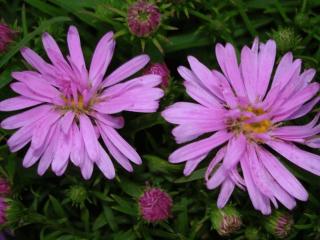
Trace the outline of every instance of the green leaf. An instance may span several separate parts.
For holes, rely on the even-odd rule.
[[[150,172],[159,173],[163,173],[168,174],[178,172],[182,171],[181,170],[181,166],[179,165],[170,164],[168,161],[157,156],[151,155],[144,155],[143,157],[146,161]]]
[[[66,214],[62,206],[56,198],[51,195],[49,195],[49,198],[54,211],[55,211],[55,212],[59,217],[63,218],[67,215]]]
[[[117,231],[118,230],[118,226],[112,210],[112,209],[105,205],[103,207],[103,213],[110,227],[113,231]]]
[[[138,216],[138,208],[136,204],[132,204],[132,203],[116,195],[111,195],[112,197],[118,204],[119,205],[111,207],[116,210],[124,213],[128,215],[130,215],[136,217]]]
[[[136,184],[132,181],[128,180],[124,178],[121,178],[119,182],[121,189],[129,195],[133,197],[138,198],[143,192],[143,191],[142,187]]]
[[[184,183],[194,181],[201,179],[205,178],[204,177],[204,173],[205,175],[206,168],[201,168],[203,169],[199,169],[193,172],[190,176],[182,177],[176,180],[175,183]]]

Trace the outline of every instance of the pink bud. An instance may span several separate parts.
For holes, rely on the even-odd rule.
[[[5,223],[6,221],[6,211],[8,206],[3,197],[0,197],[0,225]]]
[[[158,188],[151,188],[146,190],[142,196],[140,197],[139,202],[140,211],[143,218],[145,220],[149,222],[156,222],[165,220],[169,218],[171,213],[171,209],[173,204],[172,202],[172,198],[165,192]]]
[[[170,72],[166,64],[164,63],[155,63],[149,65],[144,72],[144,74],[154,74],[159,75],[162,77],[162,81],[161,86],[164,90],[165,89],[167,88],[169,84]]]
[[[9,43],[12,42],[13,39],[15,35],[15,32],[11,29],[5,24],[4,23],[0,23],[0,53],[3,53],[6,49]]]
[[[129,6],[127,14],[127,20],[129,28],[132,33],[133,34],[139,37],[145,37],[156,30],[159,27],[161,19],[161,15],[159,10],[157,6],[144,0],[141,0]]]
[[[6,196],[10,194],[11,190],[9,182],[6,179],[0,178],[0,195],[2,196]]]

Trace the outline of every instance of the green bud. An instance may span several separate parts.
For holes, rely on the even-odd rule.
[[[231,234],[240,229],[242,222],[239,212],[233,207],[229,205],[230,206],[227,206],[222,209],[218,209],[218,208],[214,206],[211,210],[211,216],[212,227],[217,231],[219,235],[223,236],[227,236]]]
[[[72,205],[76,205],[79,206],[83,205],[88,196],[87,195],[87,191],[83,186],[79,185],[73,185],[75,186],[71,186],[68,191],[68,198],[71,200],[72,204]]]
[[[277,47],[278,48],[280,52],[284,53],[285,52],[292,51],[298,48],[301,41],[301,40],[300,36],[296,35],[296,34],[293,28],[287,27],[280,27],[277,31],[273,31],[272,36],[275,41],[276,41]]]
[[[292,227],[294,223],[293,217],[288,213],[280,211],[275,211],[272,215],[266,218],[265,227],[266,230],[273,235],[278,238],[283,239],[287,237],[290,233],[292,229]]]
[[[310,25],[309,17],[304,13],[300,13],[296,15],[294,19],[294,21],[295,25],[301,28],[310,26],[309,23]]]

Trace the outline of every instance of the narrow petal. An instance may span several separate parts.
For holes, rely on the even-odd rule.
[[[87,152],[89,156],[92,160],[97,160],[100,156],[100,151],[98,147],[99,145],[97,137],[92,123],[88,116],[81,114],[79,117],[80,127],[80,131],[83,138],[84,144]]]
[[[294,197],[300,200],[305,201],[308,199],[308,194],[307,192],[300,182],[296,179],[294,175],[287,170],[280,162],[278,159],[277,159],[270,153],[261,147],[260,147],[258,151],[257,152],[259,157],[264,165],[268,171],[280,185],[284,189],[290,194]]]
[[[216,147],[222,144],[226,141],[232,136],[228,133],[224,131],[219,131],[208,138],[189,144],[180,148],[172,153],[169,157],[169,161],[172,163],[178,163],[190,160],[191,159],[195,158],[209,152],[210,151]]]
[[[139,55],[141,56],[137,56],[125,63],[119,67],[114,71],[104,80],[103,87],[108,87],[120,82],[125,79],[131,76],[141,70],[150,60],[149,56],[147,55]]]
[[[112,143],[106,136],[105,134],[101,134],[104,142],[105,143],[108,150],[113,157],[123,168],[129,172],[132,172],[133,170],[133,168],[128,158],[123,155]]]
[[[55,153],[53,158],[51,168],[52,166],[52,171],[59,175],[62,171],[67,163],[70,155],[71,149],[71,135],[72,131],[68,130],[70,131],[66,134],[60,132],[59,137],[56,144],[57,144],[57,149],[56,147]]]
[[[73,123],[72,126],[72,143],[71,148],[70,159],[75,166],[80,166],[84,160],[85,150],[84,141],[83,143],[83,138],[78,127],[76,123]]]
[[[22,48],[20,51],[24,59],[33,67],[41,73],[50,73],[53,71],[53,67],[42,59],[38,54],[29,48]]]
[[[2,121],[1,123],[1,127],[5,129],[14,129],[22,127],[28,125],[37,121],[44,116],[51,110],[52,106],[48,105],[43,105],[39,106],[23,112],[7,118]]]
[[[80,167],[81,171],[81,173],[83,177],[85,180],[89,180],[91,178],[93,171],[93,166],[94,168],[93,162],[90,158],[87,152],[85,150],[84,159]]]
[[[100,145],[100,158],[98,158],[95,162],[106,178],[111,179],[113,179],[115,176],[115,170],[112,162],[110,158],[103,148]]]
[[[271,40],[268,40],[262,49],[260,49],[259,57],[258,62],[258,82],[256,85],[258,94],[261,100],[262,99],[263,99],[265,95],[269,85],[272,72],[275,60],[276,52],[276,45],[275,41]]]
[[[218,208],[223,208],[229,200],[232,193],[235,187],[235,184],[230,180],[228,179],[223,182],[218,198],[217,203]]]
[[[212,175],[208,180],[206,183],[207,188],[210,190],[214,189],[223,183],[227,176],[227,174],[223,167],[219,167]]]
[[[248,154],[245,154],[244,158],[240,161],[243,174],[247,189],[252,203],[255,209],[259,210],[264,214],[266,215],[271,213],[270,201],[258,190],[253,180],[251,175],[250,170],[248,163]]]
[[[133,162],[139,165],[140,163],[141,165],[142,161],[140,157],[136,151],[117,133],[117,131],[110,127],[106,125],[100,124],[101,130],[102,130],[102,134],[105,134],[110,141],[117,147],[120,152]]]
[[[291,143],[287,143],[279,140],[277,141],[270,141],[265,143],[283,156],[293,163],[302,168],[316,175],[320,175],[320,156],[314,154],[300,149],[293,144]]]
[[[79,71],[80,71],[84,68],[86,68],[86,66],[84,58],[82,51],[81,45],[80,38],[77,28],[73,26],[70,26],[69,29],[67,37],[67,41],[70,55],[72,60],[75,64]]]
[[[75,115],[76,114],[72,111],[68,111],[68,112],[64,114],[65,115],[61,118],[60,122],[62,131],[63,131],[66,135],[69,130],[73,122]]]
[[[17,96],[19,97],[15,97],[4,100],[0,102],[0,111],[14,111],[19,110],[30,107],[38,105],[42,103],[42,102],[30,99],[30,98],[23,97],[21,96]]]
[[[232,168],[237,165],[240,160],[240,159],[244,153],[245,152],[247,143],[246,138],[243,134],[240,134],[236,137],[232,138],[229,140],[227,149],[226,154],[224,158],[223,165],[226,170],[230,170]]]
[[[187,161],[183,172],[185,176],[187,176],[191,174],[196,168],[200,163],[202,161],[206,158],[207,154],[205,154],[201,156],[191,160]]]
[[[112,58],[115,45],[115,41],[111,38],[113,38],[113,34],[112,32],[108,32],[108,33],[104,35],[98,43],[94,52],[93,55],[90,67],[89,74],[89,78],[93,86],[94,86],[98,85],[101,81]]]

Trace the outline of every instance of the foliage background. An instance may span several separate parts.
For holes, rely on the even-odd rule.
[[[207,191],[202,178],[207,160],[189,177],[182,177],[183,165],[172,165],[167,162],[168,154],[178,147],[170,134],[171,128],[158,114],[141,114],[125,113],[126,124],[121,133],[138,151],[143,158],[144,164],[135,168],[132,175],[117,167],[117,178],[113,181],[108,181],[96,170],[90,181],[82,180],[78,169],[69,166],[66,174],[59,178],[48,172],[42,177],[36,176],[36,168],[22,169],[21,162],[24,152],[10,154],[4,140],[12,133],[1,129],[0,164],[1,174],[7,177],[12,185],[12,192],[7,226],[15,231],[15,239],[75,240],[94,239],[130,240],[139,239],[218,239],[222,238],[212,228],[209,216],[217,198],[218,190]],[[153,62],[165,61],[171,72],[171,83],[162,102],[160,110],[174,101],[188,99],[184,92],[181,79],[176,71],[177,65],[187,65],[186,60],[187,55],[194,55],[210,67],[218,68],[213,52],[216,42],[231,42],[239,51],[244,44],[250,45],[254,37],[258,36],[263,41],[273,37],[277,42],[278,57],[287,51],[293,51],[294,57],[303,59],[305,67],[313,67],[320,71],[320,0],[290,0],[286,1],[274,0],[158,0],[153,0],[161,9],[163,16],[163,24],[157,33],[162,35],[154,40],[155,35],[144,39],[146,52],[150,55]],[[44,56],[41,41],[41,33],[48,30],[58,41],[62,49],[66,50],[66,34],[68,25],[75,25],[79,30],[86,59],[89,60],[99,37],[109,30],[113,30],[118,34],[116,51],[111,68],[141,52],[141,39],[133,37],[121,21],[121,9],[125,14],[127,6],[134,0],[23,0],[0,0],[0,17],[18,32],[18,37],[5,54],[0,55],[0,96],[2,100],[12,95],[8,85],[11,80],[10,71],[29,68],[17,51],[25,44]],[[320,178],[302,171],[285,162],[290,169],[303,183],[309,191],[310,197],[307,203],[299,202],[297,207],[291,212],[296,223],[288,239],[320,239]],[[139,217],[137,202],[146,185],[157,186],[169,192],[174,201],[172,216],[168,221],[157,224],[148,224]],[[263,228],[267,218],[254,210],[246,193],[236,189],[230,201],[241,214],[243,223],[241,230],[225,239],[275,239]],[[255,237],[249,230],[256,229],[259,234]],[[303,124],[309,117],[294,122]],[[1,120],[5,117],[6,113],[1,113]],[[315,80],[319,81],[319,73]]]

